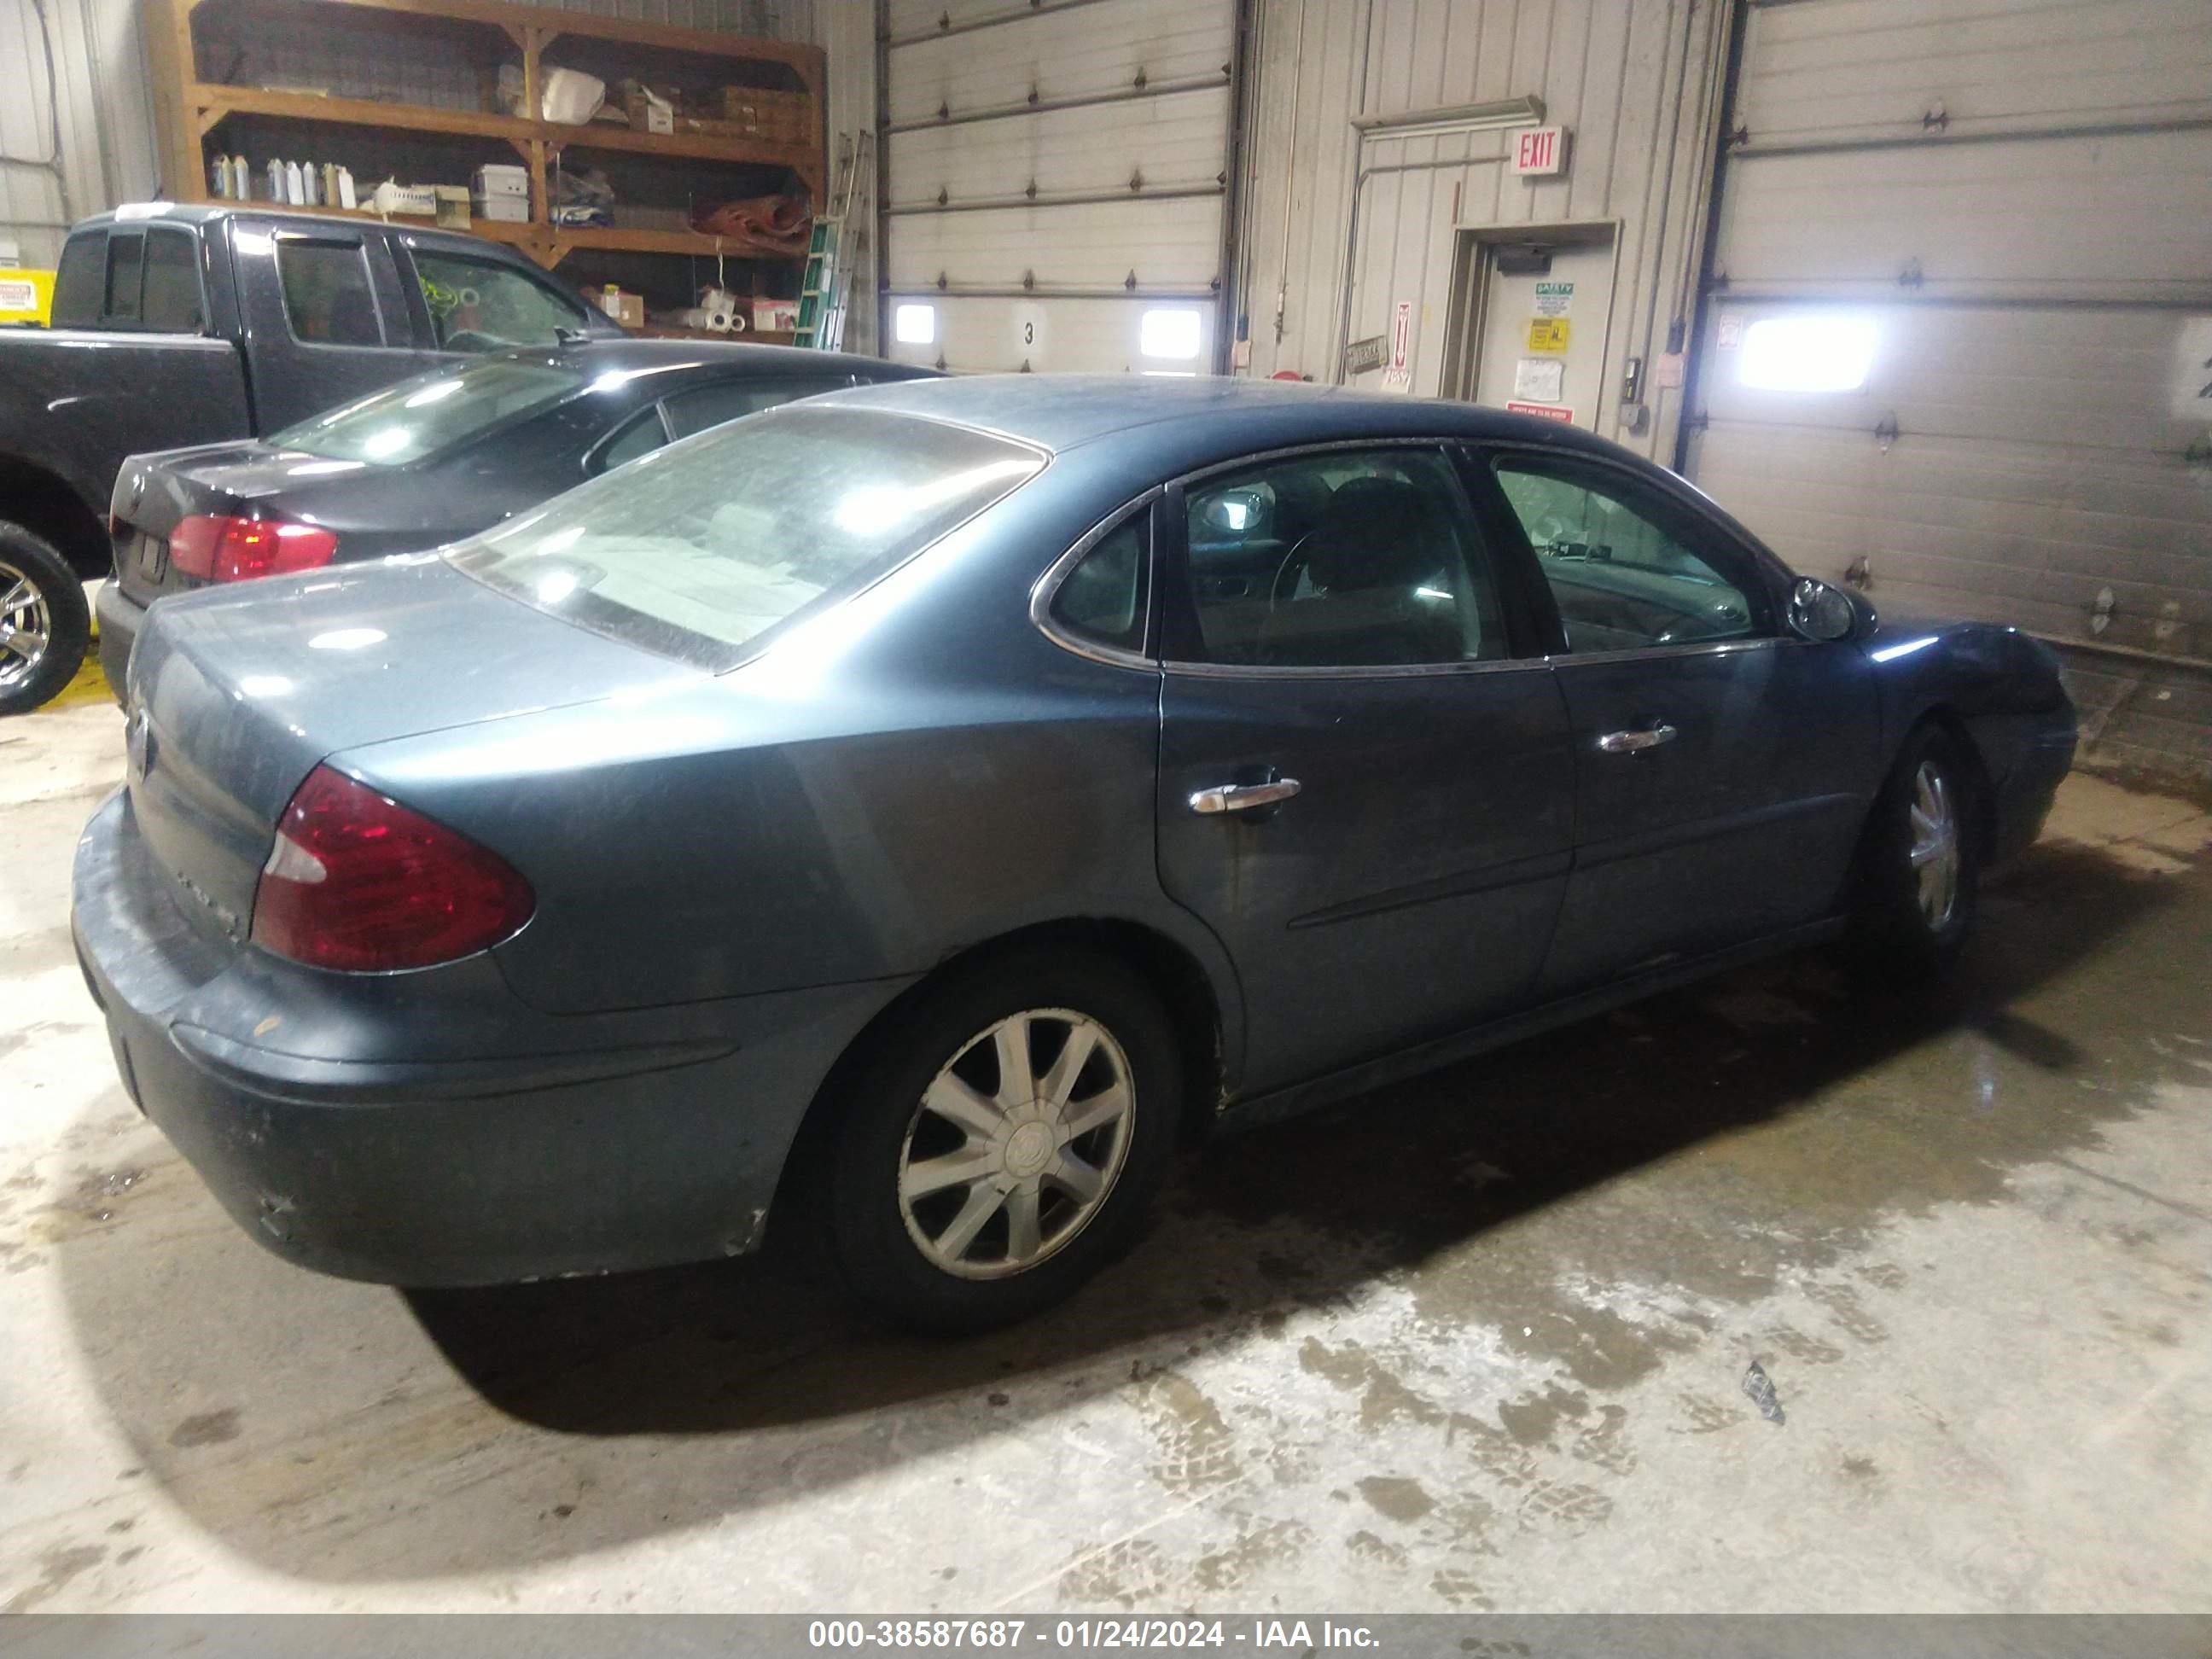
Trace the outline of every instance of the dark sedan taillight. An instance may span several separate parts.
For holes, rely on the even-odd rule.
[[[276,839],[259,880],[252,921],[252,941],[276,954],[318,968],[359,973],[428,967],[481,951],[516,933],[534,912],[534,893],[521,876],[487,849],[327,766],[319,765],[301,786],[278,820]]]
[[[169,558],[176,570],[216,584],[307,570],[330,564],[339,544],[335,533],[320,526],[283,520],[197,514],[182,519],[169,537]]]

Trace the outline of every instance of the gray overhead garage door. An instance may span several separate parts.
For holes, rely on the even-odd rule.
[[[899,360],[964,371],[1207,373],[1218,367],[1235,38],[1234,0],[890,0],[884,60],[885,352]]]
[[[2088,729],[2118,756],[2212,770],[2212,680],[2191,665],[2212,658],[2212,7],[2194,0],[1796,0],[1748,7],[1695,392],[1705,423],[1686,447],[1692,475],[1808,573],[1863,582],[1878,605],[2009,621],[2081,648],[2069,656]]]

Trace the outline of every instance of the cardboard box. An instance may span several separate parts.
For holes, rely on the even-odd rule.
[[[609,285],[603,289],[600,297],[600,307],[604,313],[625,328],[641,328],[646,321],[642,295]]]
[[[439,185],[431,187],[435,199],[435,222],[441,228],[468,229],[471,223],[471,200],[469,190],[462,186]]]
[[[472,199],[476,213],[480,219],[489,222],[527,222],[531,216],[528,198],[507,195],[477,195]]]
[[[530,192],[529,171],[523,166],[495,164],[478,167],[471,180],[471,194],[477,198],[520,198],[526,201]]]
[[[625,93],[624,106],[632,130],[652,133],[672,134],[676,131],[674,99],[647,88],[634,85]]]
[[[738,131],[738,134],[784,142],[802,143],[811,139],[814,129],[814,109],[812,97],[805,92],[728,86],[720,88],[719,118]]]
[[[792,331],[797,328],[799,305],[798,300],[756,298],[752,299],[752,326],[756,331]]]

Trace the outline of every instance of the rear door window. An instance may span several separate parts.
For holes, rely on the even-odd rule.
[[[108,238],[105,289],[100,317],[105,323],[129,326],[139,319],[144,237],[143,232],[112,232]]]
[[[849,375],[839,377],[734,380],[690,389],[671,396],[664,404],[673,435],[679,439],[793,400],[849,386],[853,383]]]
[[[302,343],[377,347],[385,343],[364,251],[358,241],[325,241],[284,235],[277,240],[276,258],[287,316],[294,338]]]
[[[51,314],[52,326],[58,329],[88,329],[96,326],[100,315],[106,234],[103,229],[72,235],[64,246],[58,265]]]
[[[148,231],[144,247],[141,323],[147,330],[198,334],[204,331],[204,315],[195,238],[188,232],[173,228],[156,228]]]
[[[269,443],[328,459],[395,466],[437,456],[491,430],[544,410],[585,390],[584,374],[556,361],[501,358],[450,366],[388,386],[271,434]]]

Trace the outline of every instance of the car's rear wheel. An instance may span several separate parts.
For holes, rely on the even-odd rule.
[[[83,586],[53,544],[19,525],[0,520],[0,715],[27,712],[46,702],[70,682],[82,664],[90,635],[90,618]]]
[[[1025,954],[1005,958],[934,988],[880,1035],[876,1056],[858,1073],[830,1168],[830,1217],[837,1264],[856,1298],[890,1322],[938,1331],[978,1330],[1023,1318],[1069,1294],[1128,1243],[1163,1178],[1175,1141],[1181,1090],[1176,1042],[1156,996],[1136,975],[1103,957]]]
[[[1979,862],[1975,814],[1977,776],[1955,738],[1932,724],[1909,737],[1875,806],[1861,854],[1855,932],[1863,964],[1876,973],[1924,974],[1947,969],[1966,945],[1977,910]]]

